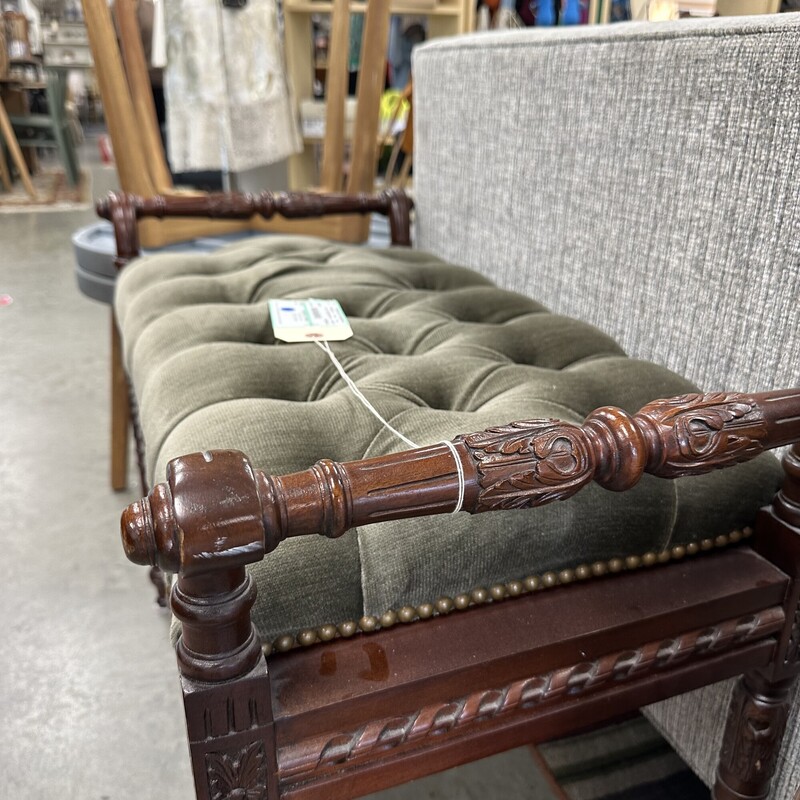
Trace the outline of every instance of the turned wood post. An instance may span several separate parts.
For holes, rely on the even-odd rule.
[[[264,557],[260,501],[253,470],[244,455],[225,450],[209,454],[195,454],[170,462],[167,483],[157,485],[148,497],[128,508],[123,517],[123,541],[131,559],[161,566],[179,573],[171,598],[172,610],[183,626],[177,649],[195,783],[199,800],[224,800],[233,797],[273,800],[277,797],[277,767],[269,676],[259,637],[249,617],[256,594],[255,586],[244,566]]]
[[[786,476],[783,486],[770,507],[761,510],[756,527],[756,548],[792,578],[786,597],[786,625],[778,641],[774,659],[769,668],[744,675],[737,683],[731,701],[713,796],[717,800],[761,800],[768,796],[789,713],[789,697],[800,670],[800,444],[795,444],[782,460]]]

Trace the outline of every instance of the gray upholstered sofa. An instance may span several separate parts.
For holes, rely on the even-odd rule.
[[[613,336],[630,355],[662,363],[708,390],[738,388],[767,389],[800,384],[800,14],[582,29],[494,34],[431,43],[415,52],[416,131],[415,174],[418,246],[455,262],[485,270],[501,285],[533,296],[550,308],[588,321]],[[647,713],[709,786],[713,783],[731,687],[728,681],[648,708]],[[800,788],[800,700],[796,694],[771,798],[785,800]]]
[[[779,737],[784,682],[797,661],[797,563],[779,559],[780,570],[746,547],[647,573],[647,567],[738,542],[781,476],[772,457],[672,483],[647,476],[630,492],[614,496],[593,485],[571,500],[528,512],[518,509],[576,491],[592,477],[617,490],[635,484],[643,467],[660,472],[658,413],[687,404],[671,436],[689,467],[705,472],[722,449],[749,449],[748,439],[783,426],[759,423],[755,401],[742,396],[685,397],[630,420],[640,403],[691,390],[678,371],[707,391],[800,385],[798,171],[800,16],[495,34],[437,41],[415,52],[415,188],[417,251],[372,252],[300,237],[245,241],[207,257],[155,256],[125,267],[115,302],[128,370],[140,404],[149,479],[170,478],[126,513],[123,537],[131,559],[182,571],[172,606],[185,625],[178,646],[198,791],[204,799],[247,788],[255,796],[321,797],[338,780],[336,797],[385,785],[505,746],[610,718],[638,697],[650,700],[769,663],[778,670],[767,683],[738,690],[761,734]],[[277,344],[266,319],[265,299],[310,296],[340,298],[356,334],[334,348],[355,380],[390,420],[425,448],[410,455],[357,404],[321,351]],[[729,688],[725,684],[647,711],[706,780],[712,784]],[[759,797],[769,772],[734,716],[719,797]],[[117,221],[117,242],[131,256],[139,200],[118,196],[105,210]],[[202,200],[215,215],[275,210],[275,197]],[[407,524],[406,515],[452,511],[460,479],[465,507],[502,510],[469,519],[463,514]],[[798,786],[797,765],[785,755],[772,794],[783,800]],[[689,599],[715,564],[723,576],[718,595]],[[798,531],[788,510],[768,536],[795,543]],[[253,616],[270,656],[267,668],[249,618],[253,583],[260,585]],[[253,461],[226,453],[170,459],[209,448],[244,449]],[[778,605],[750,607],[746,598],[769,588]],[[458,439],[450,452],[439,440],[485,426],[490,432]],[[560,417],[575,425],[542,422],[496,427],[528,417]],[[796,716],[791,716],[784,753],[796,752]],[[736,648],[741,661],[714,653],[717,640]],[[606,602],[615,610],[595,625],[591,619]],[[371,668],[361,670],[360,629]],[[619,601],[629,591],[639,592],[640,606]],[[166,204],[148,200],[151,215],[165,214]],[[282,199],[284,210],[314,202]],[[620,405],[588,417],[594,406]],[[435,757],[420,749],[435,740]],[[796,390],[779,403],[797,404]]]

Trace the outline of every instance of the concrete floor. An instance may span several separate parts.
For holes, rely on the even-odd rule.
[[[70,233],[95,218],[93,212],[0,214],[0,294],[12,295],[14,303],[0,308],[0,621],[0,799],[119,800],[135,799],[186,800],[194,797],[174,657],[167,639],[168,615],[157,609],[145,572],[125,561],[117,533],[120,510],[135,498],[135,492],[113,493],[108,486],[108,367],[109,309],[80,295],[74,281]],[[376,796],[384,800],[517,797],[551,800],[552,796],[524,748]],[[95,197],[113,187],[116,172],[93,163]],[[96,149],[90,145],[83,155],[93,161]]]

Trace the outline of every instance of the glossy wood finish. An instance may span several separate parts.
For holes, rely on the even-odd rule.
[[[177,501],[175,489],[185,487],[184,474],[199,482],[227,481],[229,465],[246,457],[227,450],[179,457],[170,463],[168,480],[140,504],[131,505],[123,516],[123,540],[128,557],[137,563],[154,565],[190,577],[231,562],[236,567],[259,560],[286,538],[315,534],[336,538],[352,528],[387,520],[454,512],[459,494],[459,471],[463,476],[463,510],[472,513],[514,508],[530,508],[570,497],[592,481],[617,492],[634,486],[645,472],[668,478],[700,474],[753,458],[769,447],[779,447],[800,438],[800,389],[746,395],[730,393],[694,394],[650,403],[634,416],[612,406],[596,410],[580,426],[551,419],[523,421],[456,438],[452,443],[459,465],[448,445],[437,444],[370,459],[345,463],[322,460],[305,472],[273,477],[251,467],[243,468],[233,496],[239,498],[236,526],[218,526],[212,518],[204,528],[213,533],[213,540],[188,539],[183,521],[173,518],[173,508],[202,505],[203,491],[190,501]]]
[[[689,620],[662,596],[660,605],[646,603],[642,613],[620,595],[620,590],[645,590],[643,579],[629,586],[626,575],[621,586],[610,578],[567,587],[562,595],[545,604],[546,592],[499,605],[406,626],[273,657],[270,662],[281,791],[288,797],[348,797],[398,783],[397,771],[406,780],[529,742],[539,742],[588,728],[636,709],[647,696],[649,702],[702,684],[712,674],[716,680],[768,661],[784,616],[780,606],[726,620],[702,611],[699,618],[719,620],[701,628],[685,629]],[[597,629],[597,614],[581,615],[591,604],[620,614]],[[786,578],[773,569],[759,572],[776,596]],[[646,578],[660,588],[671,590],[666,568],[655,568]],[[693,561],[686,575],[702,586],[703,566]],[[691,597],[689,609],[702,610],[702,599]]]
[[[140,253],[137,221],[147,218],[159,219],[177,217],[236,220],[245,220],[258,216],[267,219],[277,216],[297,220],[330,216],[381,214],[389,218],[392,245],[411,246],[410,213],[414,203],[409,196],[400,190],[390,189],[374,194],[362,193],[358,194],[298,192],[280,193],[264,192],[257,194],[231,193],[216,193],[200,195],[143,197],[123,192],[112,192],[97,204],[97,214],[113,223],[117,248],[117,263],[120,267]]]
[[[753,671],[741,678],[734,691],[722,746],[714,797],[733,800],[737,798],[765,798],[769,795],[770,779],[774,772],[789,713],[788,694],[795,680],[791,679],[775,682],[765,679],[760,671]]]
[[[376,634],[356,635],[351,629],[330,632],[337,641],[273,656],[267,669],[249,615],[254,589],[243,567],[262,558],[286,537],[316,533],[335,537],[352,525],[452,511],[459,484],[452,452],[442,444],[343,465],[324,460],[305,472],[273,477],[252,468],[244,454],[226,450],[190,455],[171,461],[167,480],[123,513],[122,532],[126,554],[136,563],[157,564],[180,574],[172,605],[185,631],[178,649],[199,798],[225,797],[237,789],[257,797],[350,798],[528,742],[544,741],[624,716],[640,706],[743,672],[747,675],[734,697],[715,795],[718,800],[765,797],[786,718],[785,696],[797,670],[799,530],[800,450],[787,460],[787,483],[774,507],[763,512],[759,521],[770,560],[746,547],[688,561],[574,584],[463,612],[452,610],[408,626],[390,623]],[[569,497],[593,479],[612,490],[628,489],[645,471],[666,477],[696,474],[751,458],[766,449],[800,438],[800,390],[767,393],[690,395],[651,403],[634,416],[613,408],[598,409],[580,426],[545,420],[515,423],[453,440],[465,477],[464,509],[474,513],[535,506]],[[240,680],[252,726],[233,712]],[[228,708],[227,726],[217,738],[207,721]],[[237,783],[219,791],[220,758]]]
[[[266,662],[262,661],[250,672],[234,681],[222,684],[210,685],[181,677],[193,772],[198,800],[272,800],[279,797],[274,726],[269,700],[271,691]]]

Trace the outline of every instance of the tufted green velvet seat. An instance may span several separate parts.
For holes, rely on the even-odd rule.
[[[161,480],[170,458],[199,449],[234,448],[247,452],[256,466],[277,474],[304,469],[323,456],[345,462],[405,448],[358,403],[323,352],[311,344],[283,344],[274,340],[267,312],[268,298],[338,298],[351,321],[355,337],[331,346],[350,375],[391,424],[420,445],[519,419],[551,417],[577,422],[600,405],[616,405],[633,412],[652,399],[681,394],[695,387],[662,366],[627,358],[617,344],[592,326],[549,312],[532,299],[497,288],[482,275],[409,249],[370,250],[301,237],[266,237],[246,240],[209,255],[160,255],[139,259],[120,274],[115,307],[123,337],[126,364],[138,399],[150,480]],[[566,503],[555,503],[537,510],[388,522],[349,532],[342,539],[306,538],[289,540],[253,568],[260,591],[253,616],[265,642],[277,639],[280,647],[316,638],[305,630],[352,622],[366,629],[513,594],[690,554],[741,538],[754,509],[770,500],[781,477],[776,460],[768,454],[753,462],[691,480],[664,481],[646,475],[636,489],[617,495],[592,485]]]

